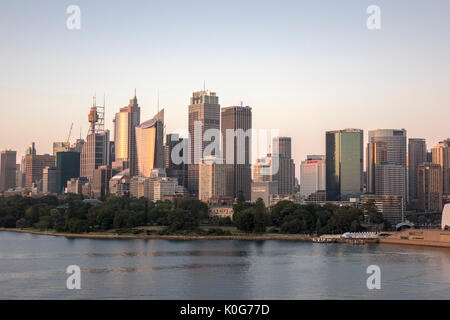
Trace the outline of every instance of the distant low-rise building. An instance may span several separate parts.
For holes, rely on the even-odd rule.
[[[110,194],[113,194],[119,196],[123,196],[129,194],[130,190],[130,181],[129,170],[127,169],[117,174],[109,180],[109,190]]]
[[[383,215],[384,219],[394,225],[398,224],[404,220],[404,202],[402,196],[392,195],[381,195],[367,194],[362,196],[361,201],[363,204],[370,200],[373,200],[379,212]]]
[[[232,206],[228,205],[226,206],[217,206],[209,207],[209,215],[212,217],[226,218],[230,218],[232,221],[234,211]]]
[[[263,200],[267,207],[268,206],[269,206],[271,202],[271,198],[276,195],[278,194],[278,182],[276,181],[264,181],[260,182],[253,182],[251,186],[251,202],[255,202],[260,198]]]

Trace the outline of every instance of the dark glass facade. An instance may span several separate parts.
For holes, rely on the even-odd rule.
[[[326,188],[328,201],[347,201],[351,198],[358,198],[362,194],[363,188],[363,131],[358,129],[348,129],[344,130],[326,132]]]
[[[72,178],[76,178],[80,177],[80,152],[75,152],[69,151],[71,152],[58,152],[57,155],[56,166],[57,164],[57,179],[56,186],[58,194],[62,194],[67,185],[67,181]]]

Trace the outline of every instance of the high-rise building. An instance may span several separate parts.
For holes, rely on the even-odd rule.
[[[331,131],[326,132],[326,189],[328,201],[343,201],[360,197],[363,190],[363,130],[357,129],[343,129],[345,130]]]
[[[406,204],[407,198],[407,134],[405,129],[380,129],[369,131],[368,141],[367,174],[367,192],[380,195],[394,195],[403,197],[404,204]]]
[[[137,157],[137,174],[141,176],[150,177],[151,171],[156,168],[164,168],[164,136],[164,108],[152,119],[145,122],[137,126],[135,130]]]
[[[0,192],[3,192],[7,190],[16,186],[16,151],[5,150],[1,152],[0,160],[1,158],[0,167]]]
[[[213,156],[211,156],[203,159],[201,164],[199,166],[199,199],[202,201],[207,201],[211,198],[217,196],[226,196],[226,167],[222,160]]]
[[[443,193],[446,198],[450,193],[450,137],[449,139],[439,142],[436,146],[432,148],[432,161],[433,163],[441,165],[442,169],[443,181]]]
[[[26,174],[25,181],[25,186],[28,188],[32,188],[33,184],[37,183],[42,181],[43,177],[43,169],[46,167],[53,167],[55,164],[55,157],[51,155],[45,154],[46,155],[27,154],[25,157]]]
[[[300,171],[300,193],[303,198],[306,199],[312,194],[316,193],[318,191],[325,191],[326,187],[326,174],[325,159],[325,155],[308,155],[306,160],[301,162]]]
[[[86,177],[90,182],[92,179],[94,170],[101,166],[110,164],[110,145],[109,147],[110,135],[109,130],[104,130],[104,107],[96,106],[94,100],[94,105],[90,108],[90,112],[88,117],[90,124],[90,128],[89,133],[84,144],[80,158],[80,177]]]
[[[204,141],[203,137],[205,132],[210,129],[215,129],[220,131],[220,108],[219,99],[216,93],[208,91],[202,91],[198,92],[194,92],[190,100],[188,126],[190,138],[190,146],[189,150],[190,154],[188,168],[188,181],[187,185],[190,193],[197,195],[199,191],[199,164],[204,155],[204,150],[212,143],[221,143],[217,141]],[[212,151],[210,155],[215,155],[215,151]]]
[[[97,198],[101,198],[105,196],[109,193],[109,182],[112,177],[112,170],[110,166],[101,166],[94,170],[92,182],[91,186],[91,190],[93,197]]]
[[[168,177],[177,178],[178,182],[178,185],[186,187],[187,179],[187,165],[183,160],[180,164],[179,159],[184,159],[184,150],[188,149],[185,147],[189,145],[189,140],[180,138],[179,134],[166,134],[166,142],[164,146],[165,158],[165,166],[166,172]],[[179,153],[175,155],[178,158],[175,163],[172,152],[176,152],[175,147],[180,144],[185,148],[179,148]]]
[[[62,194],[67,186],[67,182],[71,179],[80,177],[80,153],[73,151],[66,152],[58,152],[56,155],[56,191],[58,194]]]
[[[80,139],[82,138],[79,139],[78,138],[74,144],[72,144],[71,151],[73,151],[77,152],[81,154],[83,147],[84,143],[85,143],[84,139]]]
[[[222,148],[223,156],[225,160],[227,173],[227,196],[237,198],[242,191],[245,200],[250,200],[251,196],[251,149],[252,109],[247,106],[234,106],[221,109],[221,120]]]
[[[441,212],[443,208],[443,187],[442,180],[443,182],[442,168],[439,164],[427,163],[423,163],[418,166],[417,171],[417,182],[418,206],[419,210],[427,212]]]
[[[409,202],[412,203],[417,200],[417,169],[420,164],[427,162],[427,150],[426,143],[425,139],[414,139],[410,138],[408,141],[408,186]]]
[[[114,121],[114,125],[115,129],[114,133],[115,151],[115,161],[114,168],[125,169],[130,168],[130,177],[137,175],[137,159],[135,129],[140,123],[140,108],[135,94],[134,98],[130,100],[129,105],[120,109],[120,112],[116,113]]]
[[[57,171],[55,167],[45,167],[43,170],[43,185],[42,192],[45,194],[49,194],[47,193],[53,194],[57,192],[57,187],[56,189],[57,183]]]
[[[278,194],[283,195],[291,195],[294,193],[295,179],[295,165],[291,157],[292,153],[291,148],[291,137],[277,137],[273,139],[272,169],[272,181],[278,181]],[[278,162],[278,165],[275,163]]]

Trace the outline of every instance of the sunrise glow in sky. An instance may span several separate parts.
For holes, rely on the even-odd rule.
[[[359,0],[282,1],[190,0],[109,1],[93,0],[53,1],[19,0],[0,3],[0,149],[18,150],[18,161],[28,145],[34,140],[39,154],[52,152],[52,141],[65,141],[72,121],[74,125],[72,138],[85,137],[88,127],[87,117],[94,93],[101,102],[106,94],[106,125],[111,131],[114,113],[127,104],[136,87],[141,111],[141,121],[149,120],[156,112],[158,90],[161,105],[165,110],[166,132],[187,128],[189,99],[193,91],[201,90],[205,80],[207,89],[217,92],[222,107],[237,105],[242,101],[253,108],[253,128],[279,129],[281,134],[293,138],[293,154],[296,166],[309,154],[324,154],[325,130],[349,128],[364,128],[366,139],[368,130],[380,128],[406,128],[410,138],[426,138],[429,147],[450,136],[450,1],[426,0],[369,1]],[[367,6],[375,4],[381,8],[381,30],[370,30],[366,28]],[[68,30],[66,7],[76,3],[81,9],[81,30]]]

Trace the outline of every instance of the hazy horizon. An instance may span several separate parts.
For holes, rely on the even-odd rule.
[[[161,108],[165,108],[166,133],[187,128],[189,99],[193,91],[201,91],[205,80],[207,89],[217,93],[221,107],[244,104],[253,108],[253,128],[280,129],[280,135],[292,137],[293,151],[297,178],[299,174],[298,166],[307,154],[325,154],[325,131],[349,128],[362,128],[367,142],[367,131],[382,128],[406,128],[409,138],[426,138],[428,150],[438,142],[449,137],[450,101],[450,2],[444,0],[426,1],[300,1],[147,1],[39,1],[23,0],[0,4],[1,63],[0,86],[1,116],[0,125],[0,150],[11,149],[18,152],[17,163],[31,142],[36,142],[37,153],[52,153],[52,142],[66,140],[73,121],[72,143],[81,134],[84,139],[88,129],[87,117],[94,93],[101,105],[106,94],[106,126],[113,134],[112,118],[133,96],[136,87],[142,122],[151,118],[156,113],[158,91]],[[381,7],[381,30],[368,30],[366,8],[373,3]],[[81,30],[68,30],[66,7],[76,3],[81,9]]]

